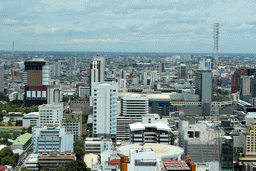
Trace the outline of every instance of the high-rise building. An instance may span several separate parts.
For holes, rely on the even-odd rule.
[[[61,71],[61,67],[60,63],[55,63],[53,69],[53,76],[58,77],[60,77]]]
[[[29,107],[33,105],[37,105],[46,104],[47,102],[47,98],[46,93],[47,89],[47,85],[49,85],[49,66],[45,64],[47,63],[44,61],[28,61],[24,62],[25,66],[25,70],[23,74],[23,82],[25,85],[25,107]]]
[[[207,60],[204,59],[199,62],[199,65],[198,69],[201,70],[211,70],[211,59],[205,59]]]
[[[105,82],[101,83],[93,83],[92,86],[91,93],[93,105],[93,136],[96,137],[100,137],[102,136],[106,138],[110,138],[115,137],[116,133],[116,126],[117,108],[118,88],[118,86],[116,82],[112,82],[108,83]]]
[[[246,70],[244,69],[240,69],[236,71],[235,71],[234,75],[232,77],[231,92],[232,93],[238,93],[236,92],[240,90],[240,88],[241,75],[246,75]]]
[[[186,80],[187,78],[187,69],[185,64],[181,64],[179,68],[179,79],[183,79]]]
[[[151,75],[150,80],[152,86],[156,81],[157,83],[159,79],[158,75],[158,72],[157,71],[153,71],[152,73],[151,71]]]
[[[251,83],[250,85],[251,78],[250,76],[242,75],[241,74],[241,79],[240,83],[241,87],[240,86],[241,92],[241,96],[246,96],[251,94],[250,87],[251,89]]]
[[[199,95],[200,99],[202,103],[203,104],[207,102],[211,102],[212,98],[212,74],[211,70],[199,70],[196,72],[195,89],[195,94]]]
[[[55,123],[60,125],[62,121],[63,117],[63,104],[61,103],[57,104],[48,104],[40,105],[39,108],[39,124],[40,126],[44,126],[44,124],[52,123],[56,124]]]
[[[126,79],[126,71],[121,69],[119,72],[119,78],[122,79]]]
[[[121,88],[126,88],[126,79],[119,79],[118,82],[118,87]]]
[[[159,63],[159,70],[160,74],[161,72],[165,72],[164,63]]]
[[[148,104],[148,98],[146,97],[122,97],[121,100],[121,115],[117,117],[117,140],[125,139],[128,140],[129,138],[129,124],[142,121],[142,116],[148,114],[148,109],[149,111]]]
[[[102,57],[94,57],[93,61],[91,61],[90,66],[90,74],[89,79],[90,89],[92,85],[94,83],[100,82],[103,82],[105,78],[105,59]]]
[[[142,85],[147,85],[147,72],[143,71],[145,72],[142,72],[140,76],[140,80]]]
[[[0,92],[4,92],[4,68],[2,67],[0,67]]]
[[[59,103],[61,101],[60,96],[60,85],[48,85],[47,88],[47,104]]]

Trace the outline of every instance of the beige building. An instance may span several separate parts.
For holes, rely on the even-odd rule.
[[[251,156],[256,157],[256,124],[253,124],[246,134],[245,137],[244,150],[244,154],[246,157]]]

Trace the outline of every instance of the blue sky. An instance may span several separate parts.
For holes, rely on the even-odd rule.
[[[116,0],[105,0],[101,1],[95,0],[43,0],[39,1],[33,0],[12,0],[10,1],[0,0],[0,50],[12,50],[12,41],[15,41],[15,50],[40,51],[101,51],[124,52],[165,52],[188,53],[213,53],[213,31],[214,23],[219,22],[220,27],[219,44],[219,53],[256,53],[255,43],[256,37],[256,2],[252,0],[128,0],[124,1]]]

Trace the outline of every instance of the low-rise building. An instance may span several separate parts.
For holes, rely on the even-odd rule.
[[[28,133],[24,133],[26,134],[21,135],[18,137],[17,138],[14,142],[11,147],[12,147],[12,150],[21,149],[19,150],[24,150],[24,152],[28,151],[32,146],[32,134]]]
[[[37,170],[39,170],[38,159],[38,155],[40,154],[31,154],[26,158],[25,163],[24,165],[26,169]]]
[[[85,143],[85,152],[88,153],[101,153],[107,150],[111,150],[112,146],[112,141],[111,139],[95,138],[86,138]]]
[[[50,170],[54,170],[58,167],[61,166],[66,167],[68,164],[70,162],[77,159],[76,158],[75,155],[71,153],[61,153],[52,152],[48,153],[42,153],[38,155],[38,161],[40,169]]]
[[[168,125],[161,122],[155,121],[161,118],[157,115],[160,118],[156,119],[158,118],[153,114],[154,115],[146,115],[142,117],[142,122],[138,123],[131,124],[129,125],[130,133],[130,143],[158,143],[171,144],[171,130]]]
[[[29,113],[23,116],[22,123],[23,126],[29,127],[30,125],[39,126],[39,112],[32,112],[30,113]]]

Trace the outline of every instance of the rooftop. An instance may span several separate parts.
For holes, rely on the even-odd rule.
[[[159,123],[147,124],[138,123],[130,124],[129,125],[131,131],[144,130],[147,128],[151,128],[153,127],[157,129],[157,130],[170,131],[171,131],[171,130],[168,125],[160,122]]]
[[[184,162],[186,161],[178,160],[163,160],[164,167],[168,170],[176,170],[174,171],[179,170],[190,170],[190,169],[186,163]]]
[[[32,134],[28,133],[24,133],[26,134],[21,135],[14,141],[13,145],[24,145],[32,136]]]

